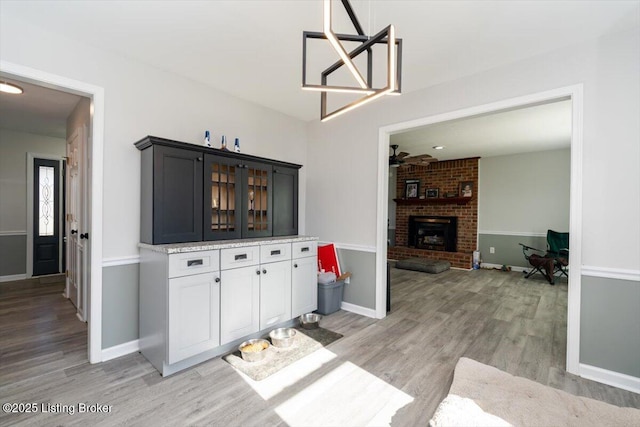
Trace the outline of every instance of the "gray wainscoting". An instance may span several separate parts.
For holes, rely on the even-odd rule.
[[[337,250],[340,266],[342,272],[351,272],[352,276],[349,284],[345,284],[344,291],[343,301],[349,303],[362,307],[375,310],[375,293],[376,254],[372,252],[338,248]]]
[[[6,276],[26,274],[26,235],[2,235],[0,238],[0,276]]]
[[[640,378],[640,282],[607,278],[586,276],[582,275],[582,286],[580,338],[580,363]]]
[[[103,267],[102,334],[102,348],[104,349],[139,339],[138,327],[139,323],[139,263],[115,266]]]
[[[547,250],[546,237],[536,236],[506,235],[490,234],[479,234],[478,247],[481,253],[482,262],[487,263],[528,268],[529,266],[523,255],[522,248],[519,244],[520,243],[543,250]],[[491,255],[490,250],[491,246],[495,248],[495,253]]]

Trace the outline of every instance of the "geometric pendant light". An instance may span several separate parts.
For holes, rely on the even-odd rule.
[[[352,23],[357,34],[336,34],[332,27],[332,0],[324,0],[323,7],[323,32],[303,31],[302,76],[302,89],[321,92],[321,121],[326,121],[388,94],[396,95],[401,93],[402,40],[395,37],[395,29],[393,25],[388,26],[373,36],[366,36],[348,0],[341,0],[342,4]],[[307,84],[307,39],[326,39],[340,59],[336,63],[330,64],[320,74],[320,84]],[[373,51],[372,47],[377,44],[386,45],[385,86],[377,88],[373,87]],[[327,113],[327,95],[332,92],[353,93],[363,95],[356,100],[332,111]],[[353,80],[353,86],[340,86],[327,84],[329,77],[343,66],[347,68]],[[361,54],[367,54],[366,72],[364,76],[352,61]],[[343,41],[360,43],[348,53],[342,43]]]

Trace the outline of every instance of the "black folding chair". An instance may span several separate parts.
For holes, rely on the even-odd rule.
[[[530,272],[525,272],[525,278],[529,278],[536,273],[540,273],[548,280],[550,284],[554,284],[556,274],[559,273],[568,277],[569,249],[569,233],[565,232],[558,232],[549,229],[547,232],[547,250],[545,251],[525,245],[520,243],[525,258],[533,268]],[[543,255],[533,253],[533,251],[538,252]]]
[[[553,285],[555,283],[554,276],[555,264],[553,258],[547,257],[544,251],[519,243],[520,246],[522,246],[523,254],[525,258],[532,268],[529,272],[523,271],[527,279],[536,273],[543,275],[548,282]],[[539,255],[533,251],[541,253],[545,255]]]

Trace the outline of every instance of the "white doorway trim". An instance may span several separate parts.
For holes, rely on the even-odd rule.
[[[570,224],[571,272],[568,285],[566,371],[579,375],[581,273],[582,260],[581,251],[582,216],[582,158],[583,136],[583,84],[569,86],[463,109],[381,127],[379,131],[378,154],[378,190],[376,232],[376,318],[386,317],[387,220],[388,212],[388,160],[390,135],[418,127],[461,118],[561,99],[571,99],[572,105],[571,167],[570,192]]]
[[[59,247],[59,264],[64,255],[62,251],[64,236],[63,229],[64,231],[64,204],[62,187],[64,184],[64,178],[63,157],[49,154],[41,154],[28,152],[26,160],[26,178],[27,186],[26,191],[27,197],[26,201],[27,211],[27,225],[26,229],[27,233],[26,250],[26,278],[31,278],[33,275],[33,222],[34,196],[33,192],[34,178],[34,159],[58,160],[60,166],[58,179],[60,184],[60,190],[57,199],[60,214],[58,219],[60,232]],[[64,266],[59,265],[60,272],[64,272]],[[67,296],[65,287],[65,298]]]
[[[88,333],[88,358],[90,363],[97,363],[102,361],[102,250],[103,232],[102,228],[103,170],[104,120],[104,88],[91,84],[6,61],[0,61],[0,71],[10,77],[23,81],[91,98],[91,116],[89,145],[91,149],[91,207],[90,270]]]

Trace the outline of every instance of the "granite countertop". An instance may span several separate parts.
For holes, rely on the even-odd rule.
[[[308,241],[317,241],[319,237],[305,236],[284,236],[280,237],[273,237],[246,239],[223,240],[215,241],[192,242],[169,244],[154,245],[142,243],[137,244],[141,248],[152,250],[158,252],[169,254],[183,253],[208,250],[224,249],[260,245],[283,243],[288,243]]]

